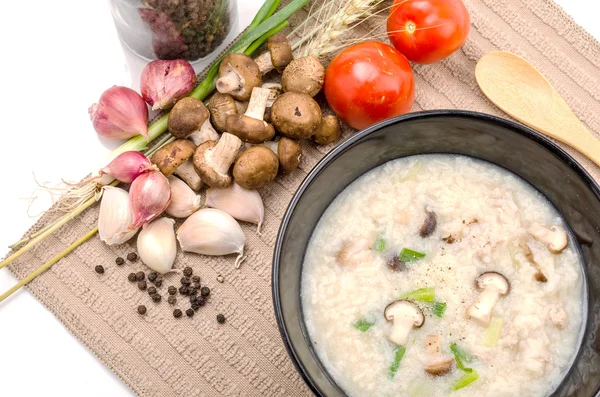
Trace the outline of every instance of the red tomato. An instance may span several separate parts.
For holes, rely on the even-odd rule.
[[[375,41],[367,41],[345,49],[333,59],[326,71],[324,85],[324,92],[329,105],[344,122],[356,129],[362,129],[382,120],[408,112],[413,105],[415,84],[412,69],[406,57],[389,45]]]
[[[387,30],[388,36],[393,45],[411,61],[424,64],[433,63],[444,59],[461,47],[468,36],[470,25],[469,13],[461,0],[395,0],[391,8],[387,23]]]

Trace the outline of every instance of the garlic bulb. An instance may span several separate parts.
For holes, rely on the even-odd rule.
[[[177,238],[183,251],[215,256],[226,255],[234,253],[239,254],[235,262],[235,267],[238,268],[243,260],[243,253],[245,241],[245,236],[241,228],[234,218],[225,212],[217,209],[204,208],[191,215],[181,226],[177,231]]]
[[[233,182],[229,187],[223,189],[211,188],[207,190],[206,197],[206,207],[216,208],[227,213],[236,219],[242,221],[253,223],[259,225],[257,230],[259,233],[264,219],[264,205],[259,193],[255,190],[246,189]]]
[[[137,232],[139,228],[135,228],[127,232],[128,226],[133,222],[133,214],[130,207],[128,192],[120,188],[109,186],[103,187],[103,194],[101,202],[98,223],[98,227],[100,239],[108,245],[118,245],[124,243],[133,237]]]
[[[175,260],[177,248],[175,235],[173,226],[175,222],[173,219],[165,218],[161,218],[151,222],[143,228],[138,237],[137,242],[137,248],[141,259],[148,267],[157,272],[163,274],[171,270]]]
[[[168,215],[178,218],[186,218],[198,210],[201,206],[201,197],[197,194],[184,182],[178,178],[171,175],[168,179],[171,190],[171,200],[165,211]]]

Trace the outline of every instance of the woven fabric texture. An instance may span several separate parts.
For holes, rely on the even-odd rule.
[[[127,280],[129,272],[147,270],[140,261],[117,267],[114,259],[135,250],[135,239],[119,247],[107,247],[95,236],[30,284],[28,288],[64,325],[67,329],[139,395],[148,397],[193,396],[307,396],[311,394],[288,357],[277,328],[271,297],[271,258],[280,221],[296,188],[311,169],[334,145],[321,147],[305,142],[303,146],[304,154],[299,170],[288,176],[281,176],[260,191],[265,204],[265,222],[262,235],[258,236],[252,224],[241,225],[247,237],[246,252],[247,258],[240,269],[234,269],[235,256],[213,257],[178,253],[175,266],[178,270],[190,265],[212,291],[208,304],[199,310],[193,318],[173,318],[173,307],[166,302],[166,288],[177,284],[181,275],[169,274],[159,290],[164,297],[162,303],[154,304],[149,296]],[[465,0],[472,22],[470,35],[462,49],[436,65],[415,65],[416,97],[413,111],[436,109],[466,109],[507,117],[487,100],[477,86],[474,75],[476,61],[487,52],[499,49],[513,52],[526,58],[546,76],[586,126],[598,136],[600,130],[600,44],[580,27],[551,0]],[[99,209],[97,205],[79,216],[9,267],[18,278],[24,277],[95,226]],[[355,31],[355,38],[368,34],[382,39],[382,18],[371,18]],[[600,169],[574,150],[565,148],[599,181]],[[307,18],[308,7],[289,20],[292,28]],[[148,315],[140,316],[135,310],[141,303],[148,307]],[[94,266],[101,264],[107,269],[102,276],[94,272]],[[226,324],[218,324],[215,317],[222,312],[227,318]],[[53,218],[51,214],[40,219],[34,230]],[[178,307],[185,309],[190,306],[182,304],[184,297],[179,297]],[[226,278],[224,283],[216,282],[217,274]],[[355,132],[345,127],[344,138]]]

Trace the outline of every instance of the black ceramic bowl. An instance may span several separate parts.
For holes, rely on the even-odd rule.
[[[300,282],[304,255],[312,233],[322,214],[339,193],[356,179],[368,171],[390,160],[412,155],[434,153],[450,153],[470,156],[499,165],[523,178],[545,195],[557,208],[577,238],[585,266],[584,270],[587,281],[588,311],[584,314],[585,332],[571,370],[551,396],[595,396],[600,387],[600,267],[600,187],[574,159],[559,147],[535,131],[514,122],[484,114],[461,111],[433,111],[410,114],[384,121],[354,135],[329,153],[308,175],[294,196],[283,219],[276,244],[273,265],[273,296],[277,320],[284,343],[294,363],[309,386],[319,396],[344,396],[343,392],[325,370],[310,342],[303,318],[300,295]]]

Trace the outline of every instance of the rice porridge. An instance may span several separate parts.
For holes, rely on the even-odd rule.
[[[556,387],[571,363],[579,341],[585,302],[580,257],[560,216],[546,198],[512,173],[486,162],[456,155],[420,155],[391,161],[365,174],[342,192],[324,213],[311,238],[304,261],[301,287],[303,314],[312,343],[321,361],[338,385],[350,396],[546,396]]]

